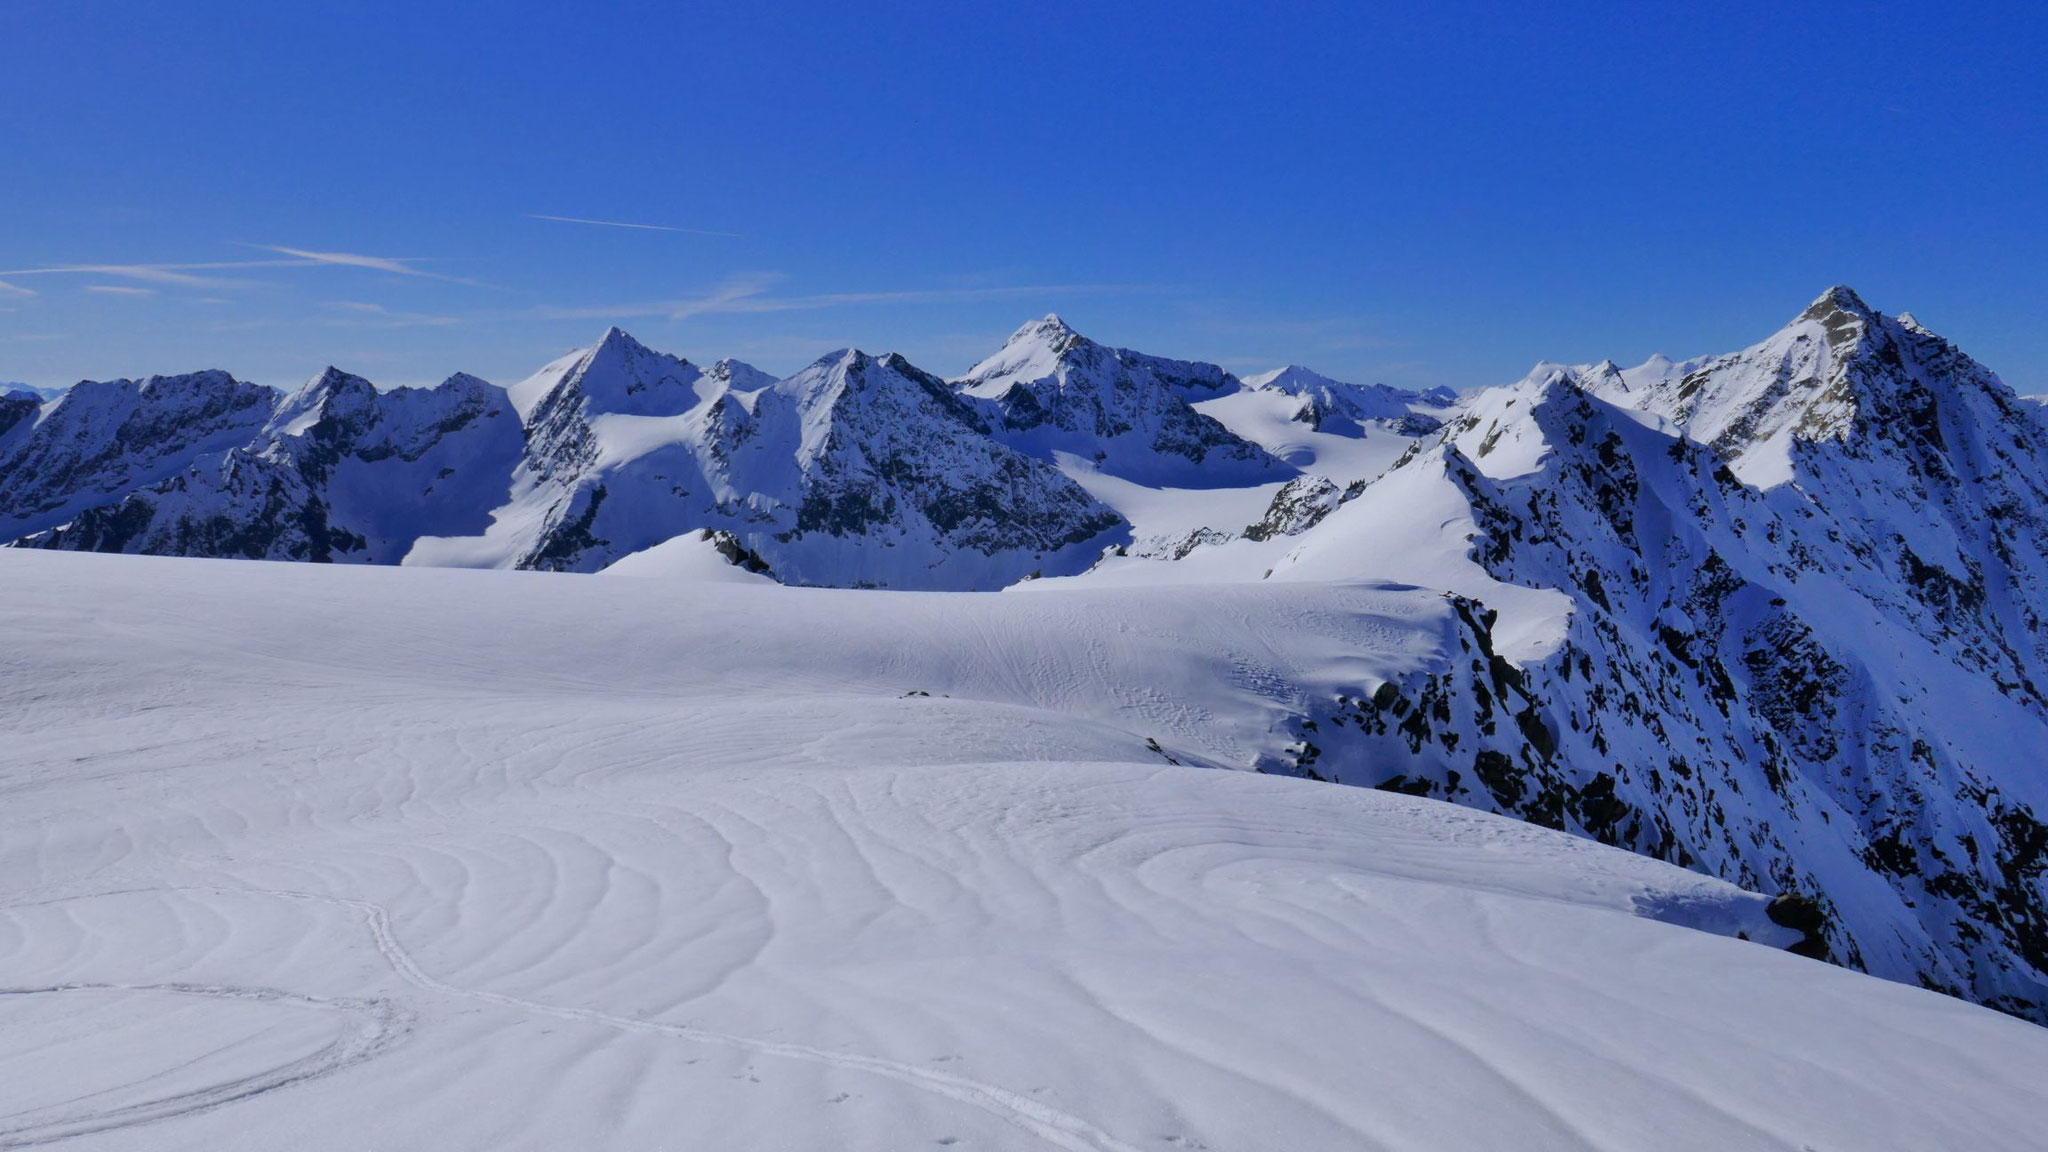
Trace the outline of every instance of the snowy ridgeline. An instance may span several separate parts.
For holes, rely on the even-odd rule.
[[[1181,1152],[1191,1149],[2035,1149],[2048,1120],[2048,1030],[1934,993],[1801,958],[1761,894],[1577,837],[1430,800],[1229,770],[1269,752],[1308,696],[1426,675],[1469,630],[1462,604],[1409,585],[1217,582],[1123,588],[1043,580],[1028,594],[883,594],[729,582],[83,556],[0,550],[0,717],[0,1145],[88,1149],[659,1148],[949,1148]]]
[[[1341,383],[1296,365],[1243,380],[1216,366],[1107,347],[1047,316],[957,380],[941,380],[899,357],[840,351],[781,381],[732,360],[701,366],[648,349],[617,330],[505,390],[464,375],[435,388],[386,391],[332,369],[288,397],[217,372],[73,386],[63,397],[0,397],[0,538],[60,550],[587,572],[705,582],[1054,594],[1187,587],[1260,605],[1306,584],[1305,619],[1321,619],[1332,586],[1410,584],[1445,606],[1427,649],[1393,668],[1373,662],[1382,637],[1319,638],[1313,629],[1239,673],[1272,704],[1257,725],[1203,762],[1409,793],[1559,828],[1768,893],[1799,892],[1820,909],[1815,950],[1838,963],[2048,1022],[2048,628],[2048,414],[1909,316],[1888,317],[1834,288],[1760,345],[1730,355],[1634,367],[1542,365],[1522,382],[1461,397]],[[1289,670],[1332,645],[1359,658],[1323,679]],[[1145,689],[1165,709],[1193,707],[1164,682]]]

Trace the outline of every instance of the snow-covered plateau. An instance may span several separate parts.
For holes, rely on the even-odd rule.
[[[1369,1149],[2039,1149],[2048,1116],[2048,414],[1922,325],[1834,288],[1752,349],[1638,366],[1542,364],[1522,382],[1460,396],[1345,384],[1296,365],[1255,376],[1095,343],[1049,315],[951,382],[896,356],[837,351],[784,380],[729,359],[699,367],[613,331],[506,389],[460,373],[436,388],[387,390],[333,368],[288,395],[213,371],[0,395],[0,738],[0,1147],[154,1148]]]

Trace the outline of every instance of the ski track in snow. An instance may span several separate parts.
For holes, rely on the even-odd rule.
[[[388,1001],[324,998],[264,988],[176,983],[158,984],[122,984],[80,982],[37,987],[0,988],[0,1005],[16,997],[61,996],[79,992],[160,993],[218,1001],[297,1004],[325,1011],[340,1017],[343,1031],[333,1041],[293,1061],[195,1089],[103,1109],[76,1106],[78,1101],[0,1115],[0,1148],[37,1146],[84,1135],[141,1126],[226,1106],[271,1091],[305,1083],[371,1059],[403,1040],[411,1024],[402,1009]]]
[[[273,897],[348,909],[362,917],[380,954],[398,976],[420,990],[607,1028],[680,1039],[882,1076],[978,1108],[1033,1134],[1051,1146],[1076,1152],[1135,1152],[1139,1150],[1079,1118],[999,1086],[886,1059],[558,1005],[448,983],[426,971],[396,937],[386,907],[370,901],[291,890],[174,886],[164,888],[78,895],[71,900],[149,891]],[[380,1027],[360,1029],[364,1037],[352,1036],[302,1060],[235,1083],[102,1114],[74,1117],[13,1129],[0,1117],[0,1147],[31,1145],[79,1134],[147,1123],[221,1105],[332,1072],[375,1055],[390,1045],[390,1007],[378,1005]],[[42,989],[0,989],[0,997],[91,988],[160,989],[192,995],[263,999],[292,996],[269,990],[179,985],[74,984]],[[338,1006],[360,1015],[370,1005],[293,996],[302,1002]]]

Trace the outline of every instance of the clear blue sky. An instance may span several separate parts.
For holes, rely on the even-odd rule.
[[[0,354],[0,377],[40,384],[216,366],[265,383],[291,384],[332,362],[388,384],[430,382],[460,368],[507,383],[615,321],[651,344],[703,361],[731,354],[783,372],[848,343],[957,373],[1026,319],[1053,310],[1100,340],[1251,369],[1293,360],[1357,381],[1463,386],[1510,381],[1536,361],[1728,351],[1762,338],[1838,280],[1887,311],[1911,310],[2027,391],[2048,391],[2048,23],[2041,4],[774,4],[159,4],[14,1],[0,4]],[[537,215],[662,225],[670,232],[562,222]]]

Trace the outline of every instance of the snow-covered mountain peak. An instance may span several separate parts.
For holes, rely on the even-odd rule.
[[[776,377],[745,362],[730,358],[721,359],[705,369],[704,375],[708,379],[728,389],[745,392],[753,392],[774,385]]]
[[[1552,441],[1563,424],[1581,420],[1588,400],[1595,393],[1585,385],[1592,370],[1552,364],[1541,364],[1514,386],[1488,390],[1474,397],[1446,432],[1445,441],[1481,473],[1498,480],[1531,474],[1542,469],[1553,451]]]
[[[974,407],[961,399],[942,379],[919,368],[897,352],[878,357],[850,347],[826,355],[797,374],[772,385],[771,393],[793,400],[800,415],[801,438],[798,461],[806,467],[829,449],[828,441],[835,431],[864,440],[879,435],[915,434],[916,426],[938,419],[963,425],[982,436],[989,432],[988,422]]]
[[[1114,357],[1109,350],[1074,331],[1058,315],[1049,313],[1045,318],[1025,324],[1014,332],[997,352],[973,366],[959,382],[964,391],[983,398],[997,398],[1014,386],[1054,378],[1070,367],[1075,359],[1093,361]]]
[[[679,415],[700,403],[697,385],[705,374],[686,360],[650,349],[614,325],[592,347],[576,350],[548,364],[539,373],[507,389],[520,416],[530,423],[544,418],[543,409],[555,409],[580,399],[575,406],[588,416],[610,413],[653,416]]]
[[[1891,369],[1901,362],[1902,342],[1920,342],[1925,336],[1880,315],[1847,286],[1836,286],[1821,294],[1783,329],[1756,345],[1734,354],[1675,363],[1658,356],[1637,369],[1605,373],[1584,369],[1573,370],[1582,386],[1611,402],[1661,417],[1728,457],[1738,477],[1765,489],[1792,480],[1798,445],[1845,440],[1871,405],[1872,390],[1891,390],[1903,379]]]
[[[1005,346],[1040,343],[1054,346],[1056,350],[1067,343],[1086,340],[1056,313],[1047,313],[1044,317],[1027,323],[1015,331],[1005,342]]]
[[[966,397],[991,409],[997,435],[1014,448],[1049,460],[1062,453],[1094,462],[1100,471],[1145,484],[1212,488],[1262,478],[1284,478],[1290,471],[1281,461],[1190,406],[1190,399],[1223,395],[1238,389],[1238,379],[1214,364],[1169,359],[1106,346],[1073,332],[1057,315],[1050,315],[1020,328],[1001,349],[952,383]]]
[[[1242,384],[1249,389],[1270,389],[1298,393],[1311,388],[1335,385],[1340,382],[1297,364],[1289,364],[1282,367],[1242,378]]]
[[[270,420],[266,433],[272,435],[299,435],[326,414],[338,409],[361,410],[374,403],[376,388],[367,380],[329,365],[283,400]]]
[[[1838,342],[1845,342],[1860,334],[1860,330],[1880,318],[1880,314],[1873,309],[1851,288],[1845,285],[1835,285],[1817,297],[1799,317],[1800,321],[1815,321],[1827,328],[1832,339]]]
[[[875,362],[873,357],[861,350],[849,347],[836,350],[820,357],[793,375],[774,382],[772,389],[775,393],[795,399],[804,404],[810,404],[837,393],[845,387],[849,376],[861,376],[867,367]]]

